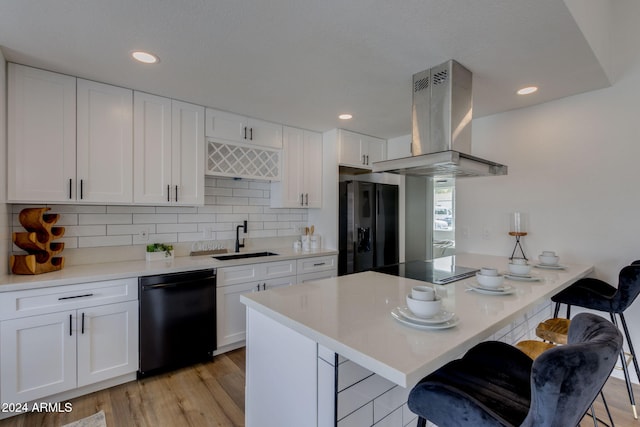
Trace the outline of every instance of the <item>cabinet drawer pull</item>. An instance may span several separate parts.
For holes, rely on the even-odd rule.
[[[320,263],[314,263],[313,265],[314,267],[321,266],[326,264],[326,262],[322,262]]]
[[[58,299],[59,301],[71,299],[86,297],[89,297],[94,295],[93,293],[89,293],[89,294],[78,295],[65,297],[59,297]]]

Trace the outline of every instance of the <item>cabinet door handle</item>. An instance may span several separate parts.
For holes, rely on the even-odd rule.
[[[82,201],[83,197],[83,179],[81,179],[80,182],[80,198]]]
[[[266,290],[266,283],[263,283],[263,290]]]
[[[304,206],[304,193],[301,193],[301,206]]]
[[[246,141],[247,137],[247,128],[245,125],[244,130],[244,138]]]
[[[306,200],[305,205],[307,206],[309,205],[308,201],[309,197],[308,198],[308,194],[307,192],[305,196]]]
[[[168,183],[167,188],[167,202],[170,202],[170,186]]]
[[[260,289],[260,284],[257,284],[257,290],[259,293]]]
[[[362,164],[366,164],[365,161],[365,155],[362,155]]]
[[[314,263],[313,266],[315,267],[322,266],[326,264],[325,262],[320,262],[322,263]]]
[[[366,155],[366,165],[369,165],[369,155]]]
[[[70,178],[69,181],[69,199],[72,199],[72,178]]]
[[[253,140],[253,128],[250,128],[250,138],[248,139]]]
[[[178,187],[176,184],[175,189],[175,202],[178,202]]]
[[[81,334],[84,334],[85,324],[85,314],[83,311],[82,315],[81,326]]]
[[[58,299],[59,301],[72,299],[85,297],[89,297],[95,295],[92,293],[87,294],[77,295],[65,297],[59,297]]]
[[[72,316],[70,313],[69,318],[69,335],[72,336]]]

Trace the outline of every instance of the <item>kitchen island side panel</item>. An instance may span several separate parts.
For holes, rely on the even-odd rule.
[[[318,387],[317,374],[318,370],[317,347],[316,342],[260,313],[247,307],[246,387],[245,408],[245,419],[247,427],[316,426],[318,417],[317,402]]]

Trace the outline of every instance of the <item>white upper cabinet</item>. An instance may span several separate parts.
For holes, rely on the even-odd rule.
[[[205,111],[204,107],[173,100],[172,105],[172,185],[174,190],[173,199],[174,204],[189,205],[204,205],[204,161],[205,149],[204,128],[203,124]]]
[[[351,166],[364,169],[371,169],[373,162],[381,161],[386,159],[386,140],[356,133],[340,129],[338,132],[339,138],[339,164],[347,166]]]
[[[240,142],[274,148],[282,148],[282,125],[254,119],[239,115],[207,108],[206,111],[206,120],[205,131],[206,137],[215,139],[216,141]]]
[[[394,159],[407,157],[411,157],[411,141],[412,135],[408,134],[409,135],[405,135],[387,140],[387,159]]]
[[[46,71],[9,63],[8,72],[8,201],[41,202],[67,202],[75,198],[76,158],[76,78]]]
[[[171,173],[171,155],[172,151],[171,118],[172,111],[170,99],[140,92],[134,92],[134,99],[134,202],[141,203],[168,203],[170,199]]]
[[[317,208],[321,207],[322,203],[322,135],[318,133],[284,126],[283,131],[283,161],[282,178],[280,182],[271,182],[271,207],[288,208],[298,208],[302,207]]]
[[[131,90],[77,78],[77,179],[79,183],[77,200],[85,202],[98,202],[131,203],[133,199],[133,131],[132,94]]]
[[[132,94],[130,90],[9,63],[8,154],[8,197],[11,202],[33,202],[132,203],[132,183]]]
[[[134,203],[159,204],[200,205],[204,204],[204,107],[177,101],[166,98],[140,92],[134,92]]]

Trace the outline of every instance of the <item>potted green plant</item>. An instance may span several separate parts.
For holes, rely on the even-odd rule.
[[[174,257],[173,250],[173,246],[169,244],[159,243],[154,243],[146,246],[146,261],[152,261],[166,259],[171,259]]]

